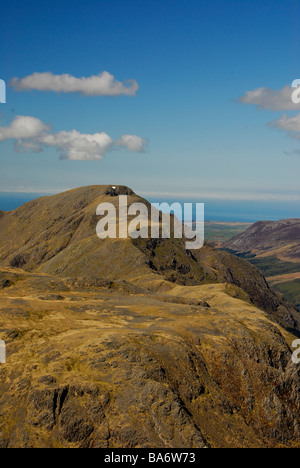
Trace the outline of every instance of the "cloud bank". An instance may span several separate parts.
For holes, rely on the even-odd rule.
[[[247,91],[244,96],[240,97],[238,101],[242,104],[253,105],[260,109],[269,110],[276,112],[281,111],[298,111],[300,108],[300,80],[294,80],[291,86],[286,86],[277,92],[273,90],[265,87],[258,88],[251,91]],[[269,127],[285,131],[290,138],[300,140],[300,113],[291,116],[284,114],[279,118],[268,123]],[[300,155],[300,150],[297,149],[289,152],[283,152],[287,155]]]
[[[299,89],[298,91],[290,86],[286,86],[278,91],[273,90],[269,88],[265,87],[258,88],[251,91],[247,91],[244,96],[239,97],[239,102],[243,104],[254,105],[261,109],[275,111],[287,111],[300,110],[300,101],[297,105],[292,99],[293,95],[297,94],[299,97]]]
[[[270,126],[275,127],[288,132],[292,132],[294,133],[296,137],[300,138],[300,113],[295,116],[289,117],[289,116],[285,114],[280,118],[278,119],[273,121],[269,124]]]
[[[94,161],[103,159],[108,152],[118,147],[124,147],[127,151],[140,152],[145,151],[147,141],[136,135],[124,135],[115,141],[105,132],[90,134],[82,134],[76,130],[68,131],[61,131],[57,133],[51,132],[51,127],[38,119],[28,116],[17,116],[9,126],[4,127],[0,127],[0,142],[8,140],[14,140],[16,151],[21,152],[30,151],[39,152],[43,151],[45,147],[54,147],[59,153],[61,159],[64,159],[81,161],[85,160]]]
[[[10,84],[16,91],[29,91],[33,90],[42,91],[49,91],[65,93],[80,93],[87,96],[119,96],[121,95],[134,96],[138,90],[139,86],[136,80],[128,80],[124,83],[116,80],[114,76],[108,72],[105,71],[100,74],[95,76],[77,78],[68,74],[56,75],[50,72],[40,73],[35,73],[21,79],[17,78],[13,78]]]

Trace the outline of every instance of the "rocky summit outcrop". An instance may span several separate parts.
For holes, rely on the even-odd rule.
[[[128,194],[129,202],[141,200],[128,187],[107,187],[84,188],[30,202],[14,212],[5,213],[0,222],[0,336],[7,344],[7,364],[0,364],[0,447],[173,448],[234,447],[300,447],[300,368],[291,361],[292,346],[298,326],[298,313],[271,290],[258,270],[240,259],[206,246],[199,251],[186,251],[183,242],[175,239],[141,240],[101,240],[95,235],[97,205],[102,201],[117,203],[118,194]]]

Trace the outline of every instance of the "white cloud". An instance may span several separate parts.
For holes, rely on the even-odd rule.
[[[273,127],[275,127],[288,132],[292,132],[299,133],[299,138],[300,136],[300,113],[295,116],[289,117],[288,115],[284,114],[282,117],[276,120],[272,121],[269,125]]]
[[[278,111],[285,111],[300,110],[300,104],[295,104],[292,99],[293,93],[300,94],[295,89],[290,86],[286,86],[279,91],[272,90],[266,87],[257,88],[252,91],[247,91],[244,96],[239,98],[239,102],[243,104],[255,105],[259,108],[267,110]]]
[[[239,98],[239,102],[243,104],[254,105],[261,109],[276,111],[296,111],[300,109],[300,80],[295,80],[290,86],[286,86],[279,91],[275,91],[265,87],[258,88],[252,91],[247,91],[244,96]],[[300,113],[291,116],[284,114],[279,118],[268,123],[268,126],[281,130],[286,131],[289,136],[300,141]],[[286,155],[293,154],[299,154],[300,151],[296,150],[291,152],[285,152]]]
[[[40,141],[47,146],[56,147],[61,155],[61,159],[78,160],[99,160],[103,159],[105,155],[111,148],[114,140],[107,134],[103,132],[94,134],[82,134],[75,130],[69,131],[71,132],[63,131],[56,134],[51,134],[43,136]]]
[[[24,140],[21,140],[15,141],[14,146],[16,152],[22,153],[30,151],[35,153],[39,153],[43,151],[43,149],[42,145],[36,142],[31,141],[27,141],[23,139]]]
[[[86,160],[94,161],[103,159],[108,152],[113,150],[114,146],[123,146],[126,150],[140,152],[144,151],[146,141],[135,135],[123,135],[115,142],[106,132],[91,134],[83,134],[75,130],[70,131],[50,132],[50,126],[46,125],[38,119],[26,116],[18,116],[8,127],[0,127],[0,142],[11,139],[15,141],[15,147],[16,151],[21,152],[29,151],[40,152],[46,147],[54,147],[60,153],[61,159],[65,159],[81,161]]]
[[[147,143],[147,141],[138,136],[134,135],[123,135],[122,137],[118,139],[115,143],[116,146],[124,147],[129,151],[139,152],[143,152]]]
[[[5,127],[0,127],[0,141],[4,141],[8,139],[15,139],[19,140],[40,137],[44,133],[50,130],[50,127],[42,122],[38,119],[33,117],[27,116],[17,116],[13,122],[9,126]]]
[[[19,91],[28,91],[32,90],[61,92],[66,93],[80,93],[87,96],[119,96],[121,95],[134,96],[138,90],[139,86],[136,80],[127,80],[125,84],[115,79],[114,76],[105,71],[100,74],[95,76],[77,78],[68,74],[56,75],[50,72],[40,73],[35,73],[21,79],[14,77],[10,84],[12,86]]]
[[[286,131],[289,137],[294,138],[292,139],[300,140],[300,113],[295,116],[289,117],[288,115],[284,114],[282,117],[269,123],[269,127],[274,127],[280,130]],[[285,152],[286,155],[298,155],[300,154],[300,150],[295,150],[291,152]]]

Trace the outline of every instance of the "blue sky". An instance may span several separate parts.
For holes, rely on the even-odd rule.
[[[103,159],[94,161],[61,159],[55,147],[44,145],[42,152],[16,152],[13,139],[3,137],[0,143],[0,191],[41,192],[55,192],[79,186],[94,184],[124,184],[147,196],[241,200],[300,200],[299,176],[300,172],[300,142],[297,133],[291,134],[277,124],[274,129],[267,124],[286,114],[284,107],[279,111],[262,109],[237,101],[245,93],[262,87],[279,91],[300,76],[299,58],[300,46],[300,2],[294,0],[196,1],[100,0],[78,1],[54,0],[50,2],[13,0],[3,7],[0,20],[1,40],[1,56],[0,77],[8,83],[14,78],[22,79],[35,73],[68,74],[75,77],[89,77],[107,71],[123,84],[128,79],[136,80],[140,88],[134,96],[93,96],[64,92],[19,91],[8,86],[6,104],[0,104],[0,128],[8,128],[17,116],[31,116],[51,126],[51,133],[70,132],[74,129],[83,134],[107,133],[115,142],[123,135],[136,135],[148,143],[141,152],[127,150],[121,146],[113,146]],[[296,110],[288,116],[298,115]]]

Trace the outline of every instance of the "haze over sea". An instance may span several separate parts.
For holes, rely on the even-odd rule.
[[[205,203],[205,221],[250,222],[254,222],[264,220],[271,220],[271,221],[289,218],[300,218],[300,201],[289,202],[285,201],[280,202],[276,201],[251,201],[219,200],[183,200],[151,198],[148,200],[152,203],[159,203],[166,202],[170,204],[175,202],[186,203]],[[16,193],[0,192],[0,210],[7,211],[13,210],[25,203],[42,196],[49,196],[49,194],[25,193]]]

